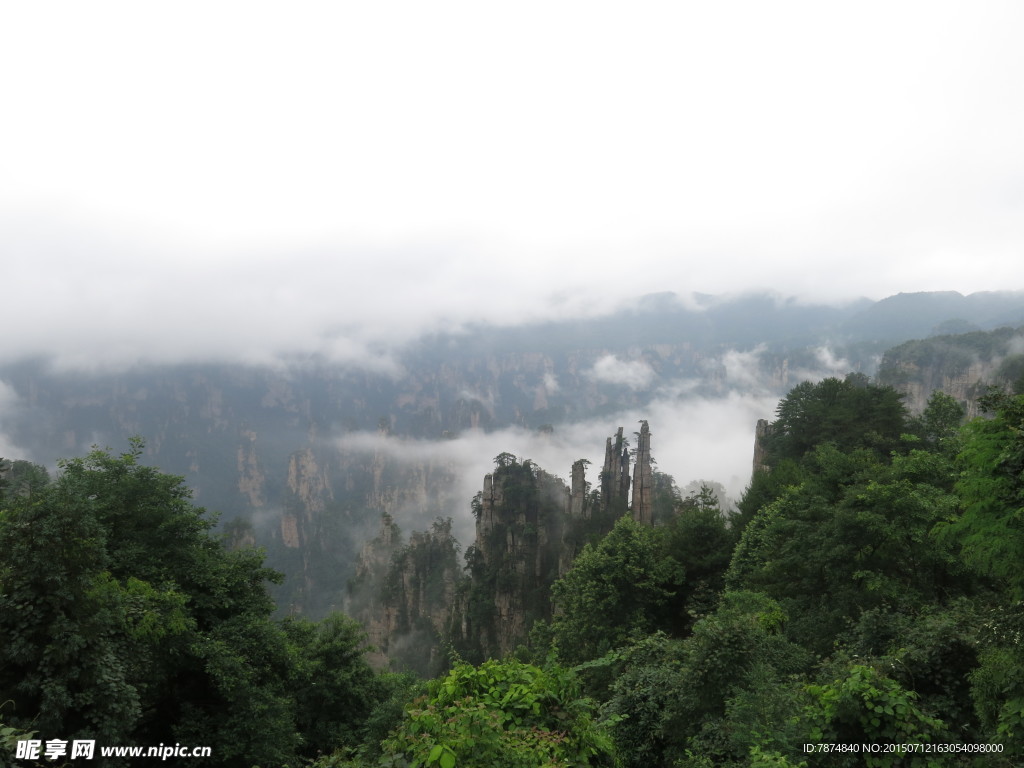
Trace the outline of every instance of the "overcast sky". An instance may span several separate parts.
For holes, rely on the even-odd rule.
[[[762,289],[829,300],[920,290],[1024,289],[1024,4],[1017,2],[514,2],[202,2],[6,2],[0,12],[0,250],[3,260],[3,360],[34,351],[58,352],[67,362],[228,356],[267,360],[290,348],[387,365],[376,345],[471,319],[507,322],[610,308],[629,297],[654,291],[721,293]]]

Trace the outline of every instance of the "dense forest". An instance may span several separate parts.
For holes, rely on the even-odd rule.
[[[362,626],[340,613],[316,621],[276,617],[267,589],[282,576],[264,566],[262,554],[214,533],[214,517],[193,503],[182,479],[144,465],[141,440],[120,456],[101,450],[62,462],[56,477],[25,461],[4,462],[0,530],[0,765],[60,765],[71,757],[58,751],[52,760],[14,758],[18,741],[95,739],[99,745],[209,745],[212,756],[176,763],[227,766],[747,766],[1011,766],[1024,760],[1024,569],[1024,388],[987,390],[975,403],[981,416],[965,423],[965,404],[936,391],[919,417],[910,415],[896,390],[856,374],[797,385],[782,401],[764,433],[760,466],[734,513],[728,514],[708,487],[683,498],[661,474],[650,516],[605,499],[614,484],[586,490],[585,515],[561,522],[559,543],[538,535],[551,514],[551,476],[525,459],[501,454],[491,480],[523,512],[519,532],[487,528],[487,534],[527,552],[540,582],[470,547],[460,570],[445,521],[394,552],[395,561],[437,558],[454,581],[434,580],[433,592],[462,606],[465,614],[451,623],[429,680],[408,671],[374,671]],[[500,592],[518,594],[528,620],[521,643],[496,655],[499,638],[478,631]],[[566,541],[573,546],[571,563],[559,555]],[[126,758],[104,757],[104,765],[132,764]],[[479,532],[485,498],[474,503]]]

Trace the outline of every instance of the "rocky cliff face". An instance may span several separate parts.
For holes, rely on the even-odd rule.
[[[1010,391],[1017,382],[1024,381],[1024,328],[1001,328],[993,331],[939,336],[904,343],[886,352],[879,368],[878,382],[893,387],[904,394],[904,401],[910,413],[921,414],[931,394],[937,390],[946,393],[965,406],[968,419],[979,415],[976,400],[991,385]]]
[[[996,383],[996,376],[999,366],[992,361],[975,361],[963,368],[953,371],[943,371],[927,365],[922,366],[912,363],[901,366],[901,373],[906,377],[895,388],[904,395],[904,402],[911,413],[918,415],[923,412],[931,395],[937,390],[949,395],[965,406],[968,419],[981,415],[977,406],[977,398],[983,394],[988,386]]]
[[[629,514],[630,452],[619,428],[614,438],[608,438],[605,465],[615,471],[601,471],[605,492],[590,492],[584,459],[573,463],[570,485],[532,463],[506,453],[497,456],[495,471],[486,475],[472,506],[475,518],[475,540],[466,553],[466,576],[456,567],[450,520],[436,522],[429,534],[415,533],[403,545],[391,518],[385,515],[379,535],[361,548],[356,576],[350,586],[351,612],[365,622],[372,641],[384,658],[423,670],[440,660],[440,648],[450,643],[468,660],[506,655],[526,640],[534,621],[552,618],[551,585],[568,570],[585,543],[605,534],[622,514]],[[652,525],[657,492],[650,451],[650,429],[642,421],[633,488],[633,516]],[[672,488],[666,488],[667,498],[675,498]]]
[[[510,652],[524,640],[534,620],[551,617],[548,592],[564,561],[562,547],[573,504],[571,489],[559,478],[526,461],[521,462],[514,456],[501,454],[495,472],[484,477],[483,490],[473,502],[476,519],[476,539],[467,554],[468,581],[463,602],[458,608],[460,616],[455,644],[474,656],[500,656]]]
[[[601,474],[601,502],[604,512],[611,510],[620,514],[625,510],[628,505],[630,482],[628,445],[623,436],[623,428],[619,427],[614,438],[609,437],[606,443],[605,458]]]
[[[451,520],[437,520],[429,532],[413,532],[407,543],[403,543],[400,530],[388,514],[382,516],[380,534],[360,549],[355,575],[349,583],[349,612],[366,626],[369,639],[375,650],[369,660],[380,668],[393,661],[399,666],[414,669],[424,675],[433,674],[442,665],[441,640],[449,634],[457,599],[458,586],[463,577],[458,559],[458,546],[451,534]]]
[[[384,591],[395,554],[402,548],[402,539],[400,530],[388,513],[381,516],[380,530],[376,537],[362,545],[357,558],[354,575],[348,584],[349,600],[347,606],[348,612],[362,622],[367,631],[369,643],[374,650],[367,656],[371,663],[379,668],[387,666],[387,655],[390,637],[397,632],[398,601]]]
[[[577,460],[572,466],[567,525],[563,526],[558,568],[559,577],[566,573],[585,542],[580,534],[589,528],[595,503],[589,492],[589,484],[586,479],[586,467],[589,462],[585,460]]]

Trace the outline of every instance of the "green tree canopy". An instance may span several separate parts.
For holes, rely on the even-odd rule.
[[[134,441],[129,451],[117,457],[96,449],[84,458],[63,461],[57,481],[30,494],[10,495],[0,506],[0,691],[14,703],[5,718],[13,726],[36,729],[45,738],[96,738],[101,744],[206,744],[213,749],[212,765],[285,765],[303,750],[298,724],[307,730],[310,746],[350,736],[368,705],[352,706],[369,674],[354,627],[338,619],[316,628],[293,622],[288,633],[271,616],[273,609],[265,584],[280,577],[263,566],[261,553],[250,550],[230,551],[210,533],[213,524],[202,509],[192,505],[182,479],[140,464],[142,441]],[[336,709],[324,716],[311,714],[318,696]]]
[[[14,496],[31,496],[46,487],[50,481],[49,474],[45,467],[25,460],[18,460],[10,461],[0,458],[0,499],[6,494]]]
[[[591,702],[582,698],[573,673],[554,664],[544,668],[511,660],[490,660],[477,667],[464,663],[457,664],[447,675],[430,682],[428,695],[411,703],[406,718],[383,744],[386,755],[405,757],[413,765],[437,765],[441,768],[534,768],[538,766],[610,766],[614,764],[612,740],[596,723]]]
[[[914,423],[926,446],[933,450],[940,450],[954,455],[959,447],[958,431],[964,420],[966,408],[950,396],[939,390],[935,390],[930,397],[922,414]]]
[[[960,471],[956,489],[962,502],[962,513],[939,527],[938,534],[941,540],[959,549],[965,561],[977,572],[994,581],[998,591],[982,627],[982,642],[979,667],[972,672],[972,693],[981,723],[1007,745],[1007,754],[1019,759],[1024,756],[1024,650],[1020,644],[1024,631],[1024,569],[1020,566],[1024,559],[1024,395],[1008,396],[1000,392],[993,392],[983,399],[982,405],[992,411],[992,417],[975,419],[963,429],[963,446],[957,461]]]
[[[671,602],[669,628],[677,637],[685,634],[697,618],[713,611],[724,585],[724,576],[729,566],[737,538],[719,507],[718,499],[709,485],[702,485],[700,490],[692,493],[678,505],[675,515],[659,534],[663,537],[665,552],[681,565],[685,576],[684,583],[676,589],[676,593]]]
[[[1017,600],[1024,599],[1024,517],[1024,394],[1012,397],[996,397],[987,401],[996,411],[991,419],[977,418],[965,427],[963,448],[958,458],[960,473],[956,488],[963,504],[963,513],[942,528],[941,534],[946,541],[959,544],[965,560],[980,572],[1003,582]]]
[[[841,446],[845,452],[859,448],[869,448],[885,455],[898,446],[907,424],[907,415],[899,393],[890,387],[877,385],[861,374],[850,374],[845,379],[827,378],[818,383],[804,382],[794,387],[778,406],[776,420],[771,424],[767,463],[772,464],[784,459],[799,459],[819,445],[828,442]]]
[[[893,459],[891,465],[866,448],[847,454],[830,445],[820,446],[807,457],[808,478],[759,511],[744,531],[726,578],[728,588],[759,590],[778,600],[793,618],[791,628],[795,638],[826,653],[839,633],[862,612],[880,605],[904,605],[944,599],[970,587],[948,546],[938,546],[929,534],[935,524],[954,515],[957,501],[951,492],[953,470],[947,458],[920,450]]]
[[[564,577],[554,584],[552,592],[558,611],[552,622],[553,633],[561,657],[572,663],[595,658],[614,648],[625,644],[630,637],[646,634],[664,626],[668,622],[667,611],[670,600],[684,581],[683,567],[666,553],[656,530],[625,517],[618,521],[612,531],[596,545],[587,544]]]

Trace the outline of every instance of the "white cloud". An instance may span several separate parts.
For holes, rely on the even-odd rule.
[[[811,381],[816,382],[830,377],[843,378],[848,374],[854,371],[854,367],[848,359],[838,356],[827,344],[814,349],[816,365],[812,367],[795,369],[790,373],[796,383],[803,381]]]
[[[590,375],[595,379],[602,382],[627,387],[635,391],[648,389],[656,377],[656,373],[646,362],[639,360],[624,361],[611,354],[607,354],[597,360],[590,371]]]
[[[760,370],[761,362],[761,356],[765,350],[765,345],[758,345],[755,349],[743,351],[729,350],[721,356],[721,363],[725,370],[727,380],[732,387],[747,391],[760,387],[763,381],[763,377]]]
[[[850,372],[852,368],[850,361],[845,358],[837,357],[833,351],[827,346],[823,346],[815,349],[815,355],[818,362],[824,369],[834,374],[844,374]]]
[[[580,2],[497,5],[445,0],[425,6],[393,0],[371,4],[306,3],[285,10],[264,4],[181,2],[166,6],[111,0],[98,4],[21,4],[5,9],[0,32],[0,70],[20,74],[5,81],[0,143],[15,150],[0,158],[0,250],[5,256],[3,321],[25,331],[4,348],[5,357],[49,351],[73,365],[211,357],[268,361],[286,353],[319,354],[398,374],[385,348],[413,336],[475,322],[507,323],[605,312],[635,295],[672,290],[699,307],[691,292],[718,294],[756,289],[833,300],[917,290],[1023,288],[1017,263],[1024,244],[1024,116],[1014,96],[1024,56],[1018,37],[1024,13],[1020,3],[869,2],[850,8],[801,0],[786,4],[645,2],[632,14]]]

